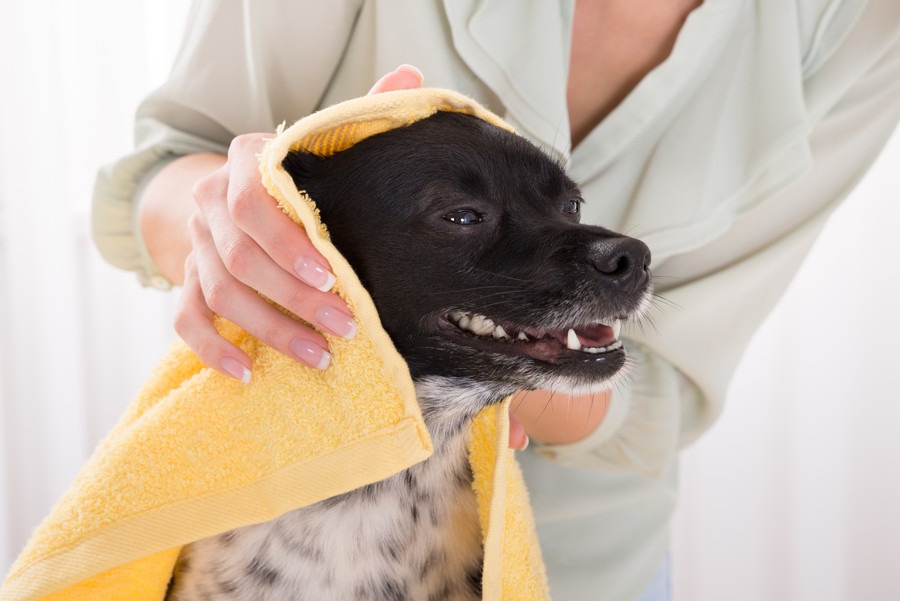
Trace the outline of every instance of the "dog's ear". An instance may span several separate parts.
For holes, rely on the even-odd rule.
[[[298,189],[307,189],[315,181],[317,176],[320,172],[322,166],[326,159],[316,155],[302,151],[290,151],[282,162],[282,166],[291,176],[295,184]]]

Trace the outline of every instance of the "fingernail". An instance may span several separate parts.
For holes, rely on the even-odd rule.
[[[404,71],[412,74],[417,77],[421,84],[424,80],[424,75],[419,69],[412,65],[406,64],[402,64],[394,70],[396,71]]]
[[[351,339],[357,334],[357,327],[355,322],[352,317],[341,311],[329,306],[325,306],[319,308],[316,312],[316,320],[324,328],[337,335],[347,339]]]
[[[294,262],[294,269],[297,274],[303,281],[319,290],[324,292],[330,290],[336,281],[336,277],[319,263],[308,257],[302,256]]]
[[[221,362],[221,366],[228,374],[247,385],[250,381],[251,371],[235,359],[228,357],[224,357]]]
[[[523,431],[520,436],[511,436],[510,441],[510,447],[518,451],[524,451],[528,446],[530,440],[528,435]]]
[[[289,345],[292,352],[300,361],[318,369],[323,370],[327,368],[331,361],[331,355],[327,351],[317,344],[311,341],[302,339],[293,339]]]

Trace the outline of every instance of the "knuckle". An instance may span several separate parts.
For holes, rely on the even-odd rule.
[[[201,360],[205,365],[212,365],[218,363],[217,359],[222,353],[218,340],[213,336],[209,336],[197,341],[193,344],[188,341],[188,345]]]
[[[196,277],[197,269],[197,264],[195,251],[191,250],[186,257],[183,265],[185,276],[185,281]]]
[[[251,244],[244,238],[237,238],[224,245],[221,254],[222,261],[227,271],[242,281],[246,274],[248,267],[251,262]]]
[[[204,291],[204,297],[207,307],[213,312],[220,315],[226,314],[230,307],[230,300],[231,296],[227,286],[220,282],[214,282],[207,287]]]
[[[262,135],[258,133],[245,133],[237,135],[233,138],[229,147],[229,155],[233,153],[240,153],[255,149],[258,145]]]
[[[246,185],[237,186],[229,198],[229,213],[236,222],[244,222],[258,210],[259,199],[254,189]]]
[[[183,307],[180,307],[178,311],[176,312],[173,323],[173,327],[176,333],[181,338],[186,341],[190,336],[193,329],[194,318],[191,314],[185,311]]]
[[[192,240],[198,240],[208,229],[206,222],[200,213],[198,212],[191,215],[188,220],[188,233]]]
[[[317,298],[318,292],[304,286],[298,286],[289,295],[290,310],[305,319],[311,317],[313,313],[313,307]]]
[[[319,254],[310,240],[307,232],[301,227],[296,226],[293,222],[288,222],[286,228],[272,228],[269,243],[274,251],[283,256],[286,263],[290,264],[296,256],[303,254],[312,257],[318,258]]]
[[[279,349],[283,351],[288,350],[288,345],[285,340],[285,329],[275,324],[268,324],[261,327],[258,338],[265,343],[275,348]]]
[[[192,197],[195,203],[201,207],[206,206],[222,195],[223,188],[220,173],[217,171],[204,177],[197,181],[192,188]]]

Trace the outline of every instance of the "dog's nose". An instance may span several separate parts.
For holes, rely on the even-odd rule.
[[[633,291],[646,284],[649,278],[649,267],[651,259],[650,249],[642,242],[636,239],[624,237],[603,240],[593,243],[591,250],[591,259],[597,271],[608,281],[614,285],[629,291]]]

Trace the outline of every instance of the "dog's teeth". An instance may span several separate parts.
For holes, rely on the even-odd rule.
[[[483,328],[481,333],[485,335],[492,333],[496,325],[490,318],[484,317],[483,320]]]
[[[462,311],[451,311],[448,316],[451,321],[455,323],[457,323],[460,321],[464,314]]]
[[[622,325],[621,320],[615,320],[612,325],[613,334],[615,339],[618,340],[620,336]]]
[[[527,342],[529,339],[525,332],[520,332],[517,337],[518,340],[525,341]]]
[[[494,329],[492,334],[494,339],[509,338],[509,336],[501,326],[497,325]]]
[[[581,344],[574,330],[570,328],[567,334],[567,348],[571,350],[581,350],[582,348]]]
[[[468,326],[469,330],[479,335],[490,335],[493,331],[495,324],[490,319],[480,315],[473,315]]]
[[[607,347],[583,347],[581,350],[584,352],[592,354],[599,354],[608,352],[616,350],[622,347],[623,345],[622,341],[616,341]]]
[[[467,314],[462,314],[458,320],[458,326],[463,329],[469,329],[471,320],[470,316]]]
[[[481,328],[483,324],[483,317],[479,315],[475,314],[471,315],[467,326],[467,329],[477,334]]]

